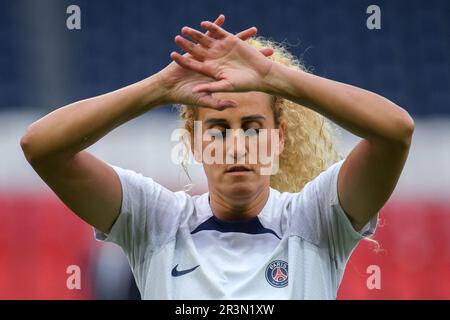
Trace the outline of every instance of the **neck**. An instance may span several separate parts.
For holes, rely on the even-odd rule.
[[[216,217],[222,220],[247,220],[256,217],[263,209],[269,197],[270,190],[267,186],[260,190],[256,190],[255,192],[247,194],[243,196],[241,193],[233,195],[228,195],[215,191],[209,193],[209,199],[211,210]]]

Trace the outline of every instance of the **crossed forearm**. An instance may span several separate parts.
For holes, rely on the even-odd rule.
[[[29,162],[34,162],[49,159],[50,157],[71,156],[90,146],[115,128],[128,121],[163,103],[164,93],[155,75],[139,82],[109,93],[73,103],[58,109],[30,125],[21,141],[21,145]]]
[[[347,130],[360,137],[373,142],[377,141],[398,143],[402,145],[409,145],[414,127],[414,122],[406,111],[387,99],[372,92],[342,83],[323,78],[301,71],[291,69],[275,62],[266,78],[264,91],[286,98],[311,109],[323,115]]]

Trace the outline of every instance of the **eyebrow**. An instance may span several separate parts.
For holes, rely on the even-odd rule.
[[[254,115],[245,116],[241,118],[241,122],[251,121],[262,120],[266,120],[266,118],[265,116],[256,114]],[[208,118],[210,119],[206,119],[204,122],[205,125],[212,124],[224,124],[228,123],[226,119],[220,118]]]
[[[246,116],[241,118],[241,122],[243,122],[253,120],[265,120],[266,118],[262,115],[248,115],[250,116]]]

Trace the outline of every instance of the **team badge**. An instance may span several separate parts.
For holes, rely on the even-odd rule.
[[[280,260],[274,260],[267,266],[265,274],[266,278],[270,285],[277,288],[281,288],[287,286],[288,282],[288,263],[284,261]]]

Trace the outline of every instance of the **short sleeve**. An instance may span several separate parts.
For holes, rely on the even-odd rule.
[[[339,269],[343,269],[352,252],[360,240],[374,234],[377,225],[378,217],[378,213],[358,232],[353,227],[339,200],[337,188],[337,182],[339,171],[345,159],[343,159],[333,164],[326,170],[322,172],[314,179],[307,183],[301,192],[297,194],[294,200],[296,208],[301,211],[296,223],[299,229],[317,244],[323,246],[327,246],[330,254],[330,258],[335,261]]]
[[[160,185],[151,178],[145,176],[132,170],[126,169],[111,165],[111,166],[120,178],[122,190],[122,200],[120,212],[108,235],[95,228],[94,227],[95,238],[100,241],[106,241],[115,243],[123,249],[129,260],[132,267],[134,267],[144,259],[147,250],[151,250],[163,245],[173,237],[178,229],[181,209],[185,204],[187,195],[183,192],[173,192]]]
[[[345,264],[359,241],[366,237],[372,236],[375,232],[378,219],[378,211],[371,219],[360,231],[356,231],[352,225],[339,200],[337,188],[337,183],[339,171],[344,161],[343,159],[330,167],[322,176],[318,181],[316,193],[318,194],[319,200],[323,205],[322,210],[323,214],[321,217],[324,221],[322,222],[323,226],[327,231],[328,236],[327,239],[329,243],[331,251],[334,255],[334,257],[339,265]]]

